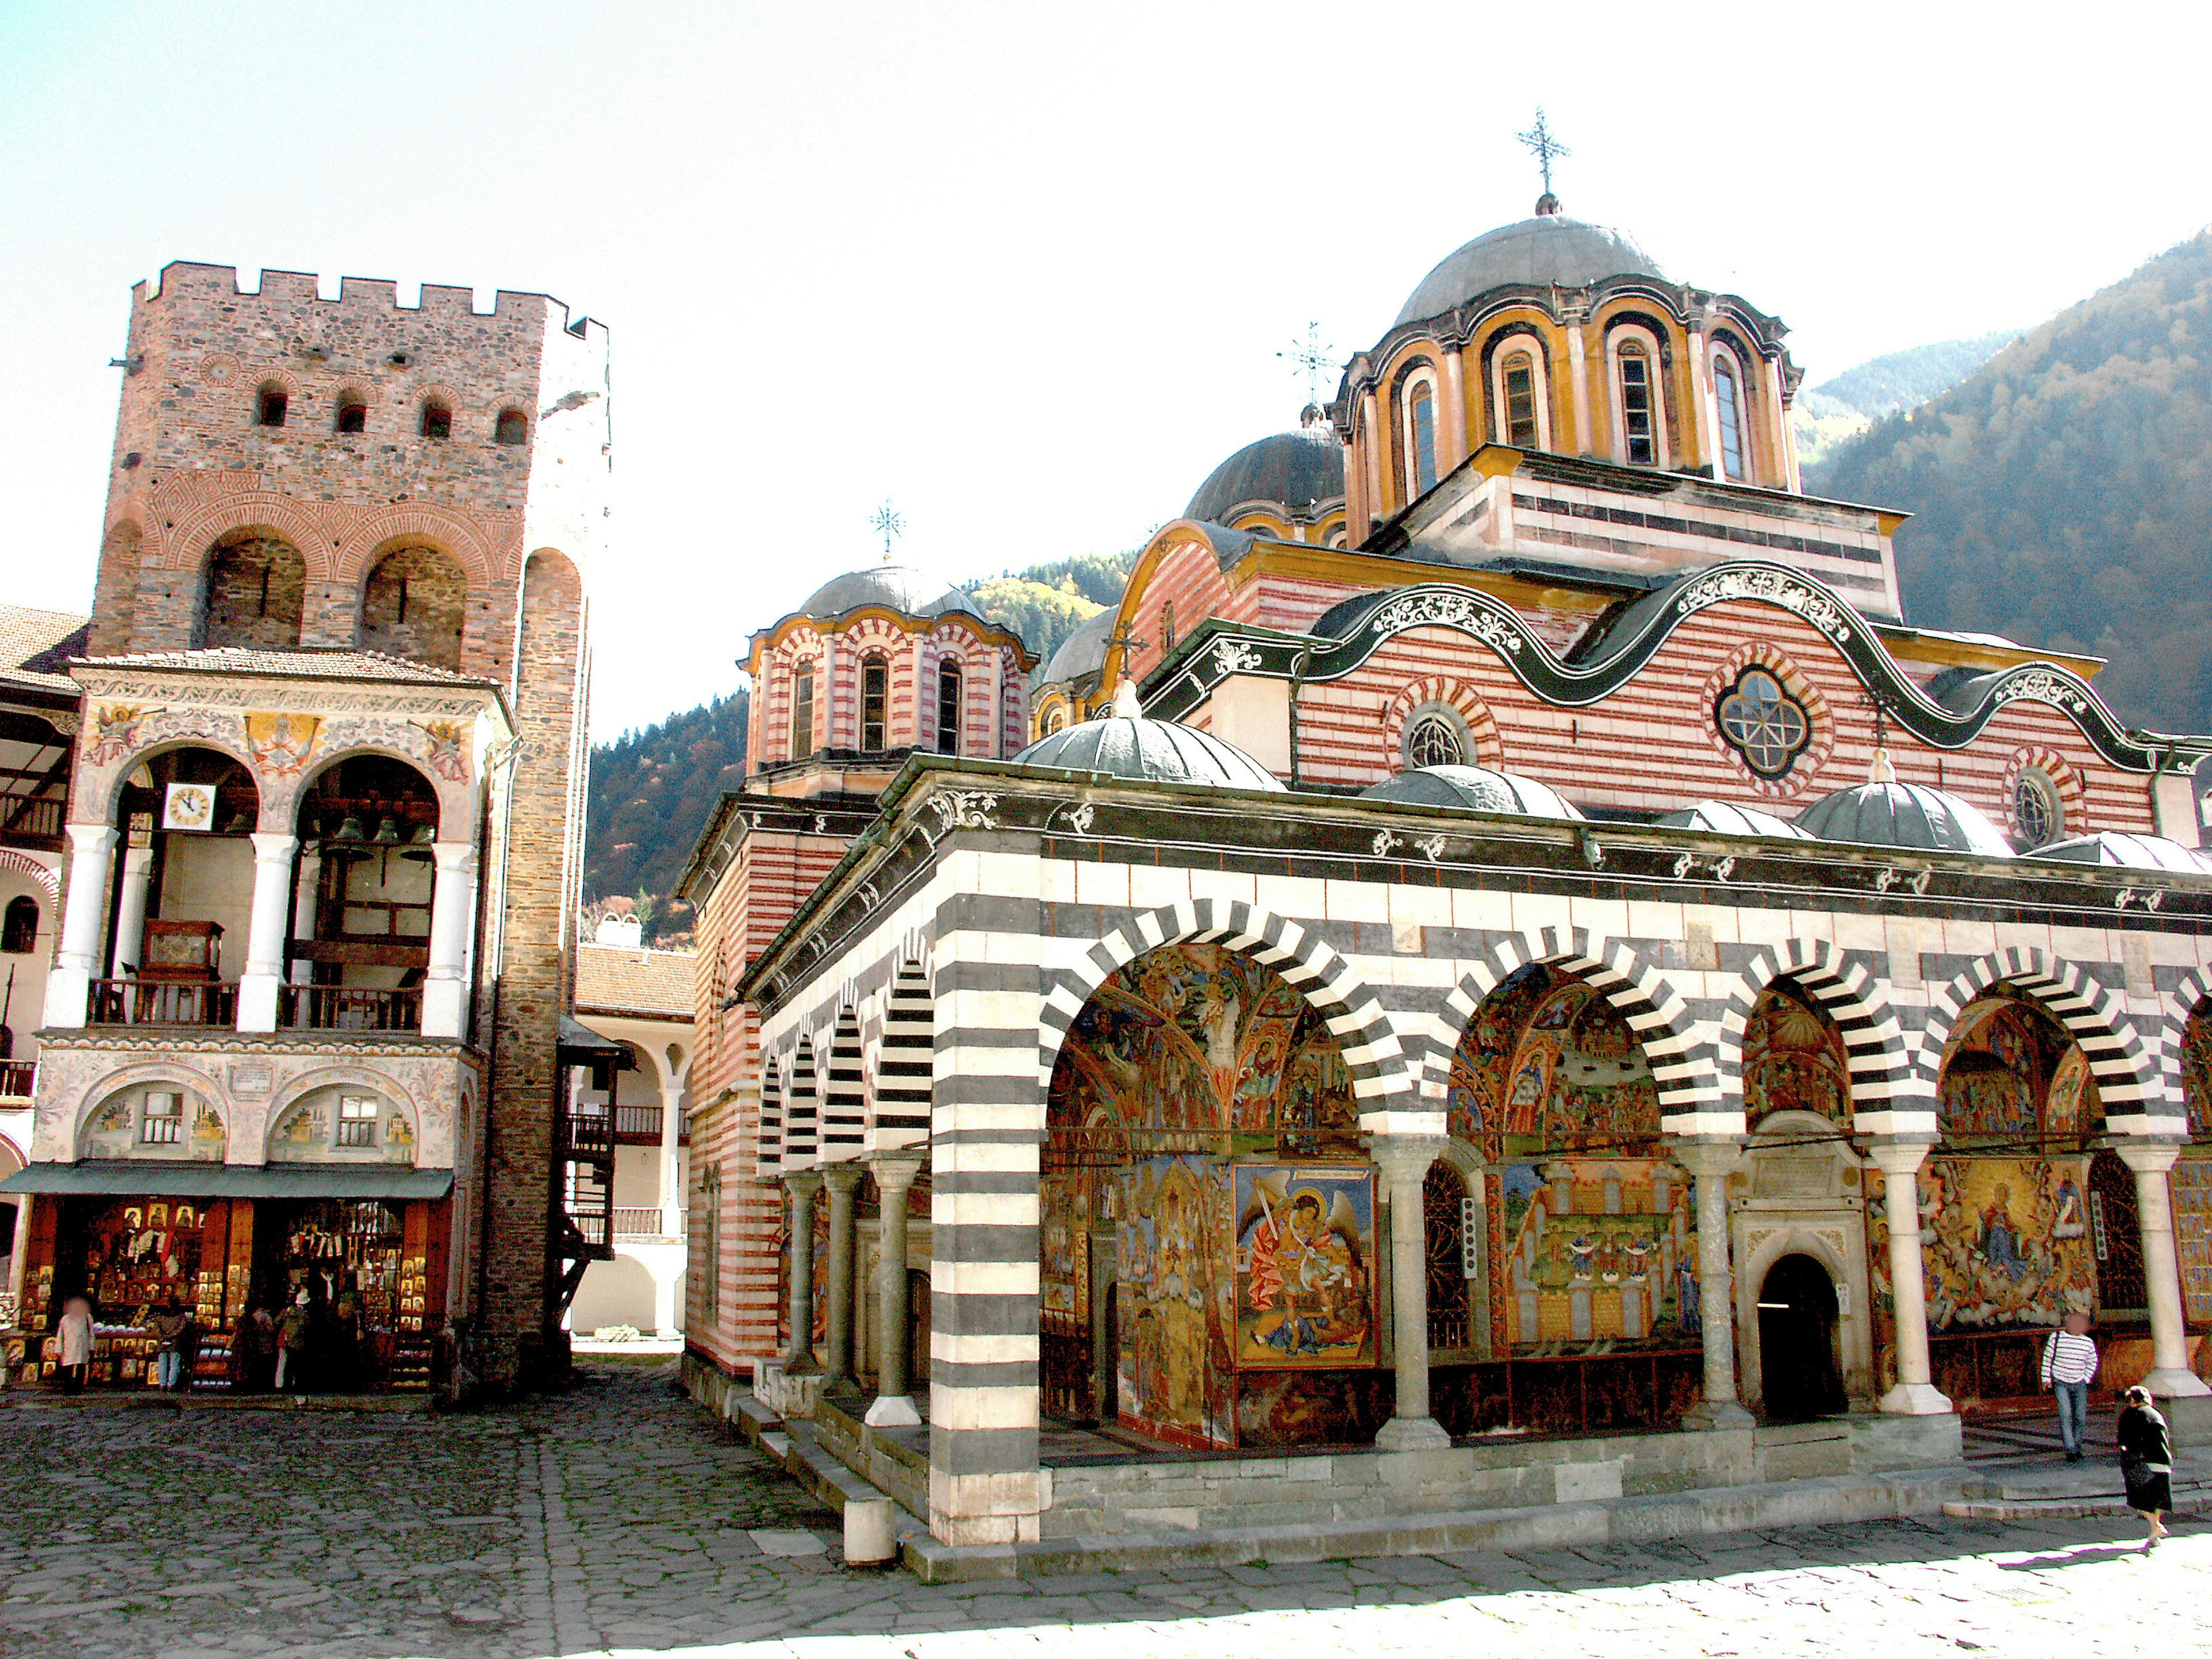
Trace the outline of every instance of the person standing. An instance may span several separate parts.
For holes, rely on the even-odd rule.
[[[2099,1357],[2094,1340],[2087,1334],[2089,1322],[2086,1315],[2077,1311],[2067,1314],[2061,1328],[2051,1333],[2044,1347],[2040,1369],[2042,1383],[2055,1393],[2061,1435],[2067,1462],[2082,1462],[2088,1388],[2098,1370]]]
[[[59,1351],[58,1371],[62,1392],[74,1394],[82,1392],[94,1345],[93,1312],[90,1302],[82,1294],[68,1297],[56,1330]]]
[[[2155,1408],[2148,1389],[2137,1384],[2127,1389],[2116,1428],[2128,1506],[2144,1516],[2148,1526],[2147,1548],[2154,1548],[2167,1534],[2160,1516],[2171,1508],[2171,1440],[2166,1420]]]
[[[157,1340],[156,1383],[165,1392],[177,1389],[183,1370],[183,1351],[188,1321],[173,1293],[150,1321],[150,1328]]]
[[[302,1370],[306,1351],[311,1338],[313,1321],[309,1291],[304,1287],[298,1291],[291,1306],[286,1310],[278,1325],[276,1342],[277,1351],[274,1386],[276,1391],[283,1392],[289,1381],[295,1391],[303,1386]]]

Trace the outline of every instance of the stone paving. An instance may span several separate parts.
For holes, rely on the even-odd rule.
[[[669,1365],[596,1365],[585,1385],[561,1397],[445,1418],[27,1405],[0,1411],[0,1655],[10,1659],[192,1659],[258,1654],[357,1659],[537,1659],[601,1653],[857,1655],[933,1659],[1011,1651],[1175,1655],[1543,1651],[1544,1655],[1878,1653],[2129,1654],[2212,1650],[2212,1531],[2185,1521],[2155,1554],[2142,1553],[2132,1519],[1852,1525],[1646,1547],[1133,1572],[940,1587],[837,1564],[833,1520],[731,1435],[672,1393]]]

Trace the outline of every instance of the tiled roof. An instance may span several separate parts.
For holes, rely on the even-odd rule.
[[[81,648],[88,618],[76,615],[0,603],[0,684],[64,693],[74,697],[78,689],[61,669],[71,647]]]
[[[630,949],[586,944],[579,945],[574,1004],[579,1010],[640,1013],[690,1021],[695,1012],[694,952]]]
[[[344,648],[310,648],[269,650],[240,646],[197,649],[152,652],[82,659],[88,665],[104,667],[144,667],[204,672],[443,685],[490,686],[494,682],[378,652]]]

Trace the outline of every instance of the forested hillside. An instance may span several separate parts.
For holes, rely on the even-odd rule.
[[[1793,403],[1793,422],[1801,461],[1808,468],[1832,459],[1840,446],[1869,429],[1875,420],[1910,410],[1960,383],[2020,333],[2008,329],[1971,339],[1948,341],[1883,355],[1801,392]]]
[[[744,690],[679,714],[592,750],[583,895],[586,903],[613,896],[635,896],[648,941],[681,936],[691,927],[690,912],[668,896],[722,790],[737,787],[744,774],[749,695]]]
[[[1955,387],[1906,414],[1883,420],[1807,474],[1808,491],[1912,511],[1897,539],[1907,620],[1923,627],[1998,633],[2026,644],[2094,653],[2112,659],[2095,684],[2124,720],[2170,731],[2212,728],[2212,231],[2157,257],[2129,277],[2028,332]]]

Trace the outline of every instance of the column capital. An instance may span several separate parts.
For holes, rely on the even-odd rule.
[[[102,854],[111,851],[119,839],[118,831],[111,825],[70,823],[64,827],[74,854],[82,856],[90,854]]]
[[[435,868],[441,872],[466,872],[474,868],[478,855],[475,842],[456,842],[434,841],[429,847]]]
[[[927,1161],[926,1149],[912,1149],[872,1153],[866,1160],[880,1189],[886,1193],[896,1190],[902,1193],[910,1188]]]
[[[1868,1156],[1889,1177],[1911,1176],[1920,1168],[1932,1150],[1933,1142],[1926,1139],[1883,1136],[1874,1138],[1868,1142]]]
[[[783,1182],[794,1196],[802,1195],[810,1200],[821,1190],[824,1180],[820,1170],[810,1169],[789,1173],[782,1176]]]
[[[848,1194],[854,1191],[866,1170],[863,1163],[857,1158],[822,1164],[817,1171],[820,1178],[834,1194]]]
[[[299,844],[299,837],[290,832],[255,830],[252,833],[250,838],[253,846],[257,863],[267,863],[289,860]]]
[[[2162,1173],[2171,1169],[2178,1158],[2182,1144],[2176,1140],[2126,1137],[2114,1139],[2112,1150],[2136,1174]]]
[[[1382,1134],[1370,1137],[1369,1146],[1370,1156],[1382,1171],[1387,1184],[1393,1188],[1419,1185],[1431,1164],[1441,1155],[1449,1141],[1443,1136]]]
[[[1670,1138],[1666,1143],[1668,1154],[1697,1177],[1723,1176],[1734,1171],[1741,1163],[1743,1149],[1741,1141],[1732,1137]]]

